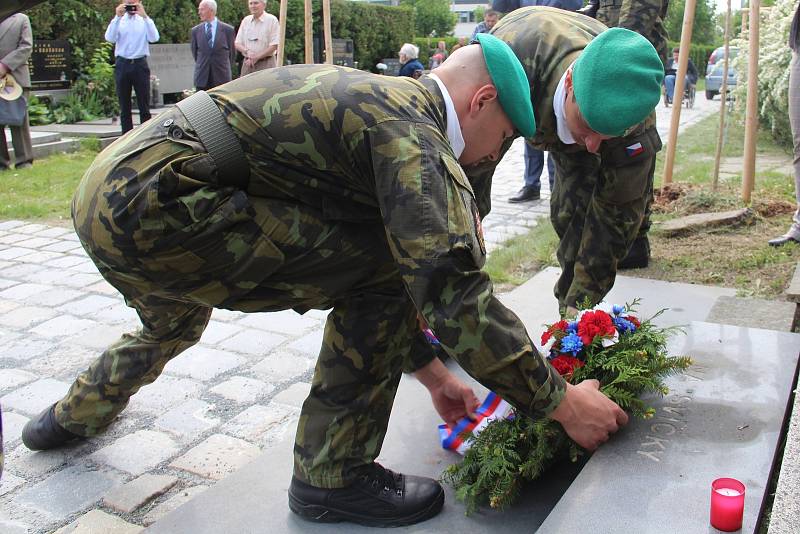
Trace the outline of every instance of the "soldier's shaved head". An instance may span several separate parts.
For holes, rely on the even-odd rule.
[[[437,68],[433,72],[444,82],[451,94],[459,88],[468,88],[473,90],[484,85],[492,83],[480,45],[474,44],[457,49]],[[457,87],[451,89],[451,83]]]

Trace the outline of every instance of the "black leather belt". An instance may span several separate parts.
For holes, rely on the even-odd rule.
[[[132,63],[146,62],[147,60],[147,56],[143,56],[138,58],[125,58],[120,56],[116,56],[115,60],[118,62],[125,63],[129,63],[134,64]]]

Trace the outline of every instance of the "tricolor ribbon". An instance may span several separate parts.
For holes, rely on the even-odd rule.
[[[472,420],[464,416],[452,429],[445,424],[439,425],[438,429],[441,442],[443,448],[457,452],[463,455],[469,448],[473,439],[468,438],[470,434],[477,436],[490,422],[496,419],[507,418],[512,414],[512,406],[491,391],[484,401],[475,412],[476,418]]]

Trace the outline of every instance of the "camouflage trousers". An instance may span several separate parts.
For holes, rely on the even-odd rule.
[[[55,405],[58,424],[83,437],[102,432],[126,406],[131,395],[157,378],[169,360],[199,341],[214,307],[251,312],[334,308],[329,314],[309,396],[302,409],[295,443],[295,474],[316,487],[339,487],[351,482],[360,467],[373,461],[380,451],[402,369],[419,368],[434,356],[416,322],[416,311],[405,290],[389,250],[382,225],[325,220],[320,211],[295,201],[257,197],[218,182],[217,170],[177,110],[164,113],[102,151],[85,175],[73,200],[73,220],[81,242],[105,279],[120,291],[142,320],[142,329],[124,335],[75,380],[66,396]]]
[[[613,139],[605,142],[602,157],[586,152],[552,152],[558,177],[551,198],[551,221],[560,240],[557,255],[562,272],[553,290],[561,309],[582,303],[587,297],[593,304],[601,301],[614,284],[618,261],[624,258],[635,238],[645,234],[649,228],[648,212],[652,201],[656,154],[662,145],[654,126],[636,135]],[[626,148],[641,142],[644,152],[631,158]]]

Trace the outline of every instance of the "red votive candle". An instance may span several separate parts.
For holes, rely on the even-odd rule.
[[[737,480],[730,478],[720,478],[713,481],[711,488],[711,498],[710,521],[711,525],[715,528],[722,531],[729,532],[740,530],[742,526],[745,494],[745,486]]]

